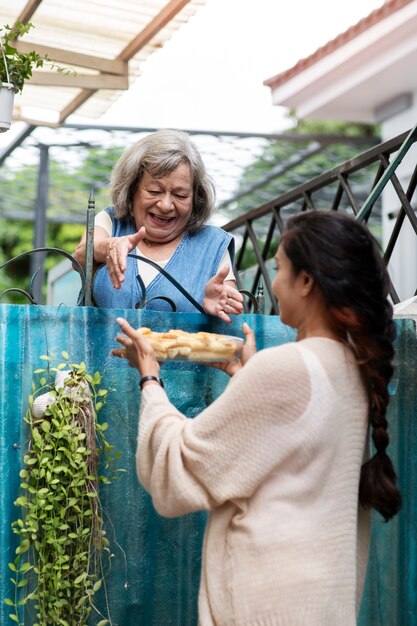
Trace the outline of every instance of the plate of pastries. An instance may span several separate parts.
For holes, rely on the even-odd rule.
[[[162,362],[168,360],[202,362],[227,362],[239,358],[244,344],[244,340],[238,337],[200,331],[193,333],[177,329],[172,329],[166,332],[156,332],[146,327],[141,327],[138,330],[149,342],[153,347],[157,360]]]

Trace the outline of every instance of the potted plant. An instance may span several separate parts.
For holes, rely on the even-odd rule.
[[[21,93],[26,79],[31,77],[33,69],[42,67],[45,62],[49,60],[47,56],[42,56],[34,51],[31,51],[26,53],[20,52],[12,45],[14,40],[25,35],[33,26],[31,22],[23,23],[17,22],[12,28],[8,25],[0,26],[0,132],[5,132],[10,128],[12,116],[14,97],[15,93]]]

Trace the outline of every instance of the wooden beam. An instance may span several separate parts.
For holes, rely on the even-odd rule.
[[[16,20],[16,22],[20,22],[25,23],[29,21],[32,17],[42,2],[42,0],[28,0],[28,1]]]
[[[59,124],[63,123],[67,117],[73,113],[93,95],[96,93],[96,90],[90,89],[85,89],[80,92],[80,94],[73,99],[60,113],[59,120]]]
[[[89,75],[83,74],[70,75],[60,72],[44,72],[34,71],[31,78],[27,82],[28,84],[35,85],[64,87],[94,90],[101,89],[106,89],[127,90],[129,86],[128,76],[117,76],[110,74]]]
[[[120,60],[128,61],[141,49],[165,26],[191,1],[189,0],[171,0],[151,21],[124,49],[116,58]]]
[[[34,44],[18,40],[13,43],[17,50],[23,53],[27,53],[33,50],[42,56],[47,56],[52,60],[56,62],[64,63],[70,66],[84,67],[106,73],[127,76],[128,72],[128,66],[127,62],[120,60],[113,60],[80,53],[74,51],[58,49],[58,48]]]

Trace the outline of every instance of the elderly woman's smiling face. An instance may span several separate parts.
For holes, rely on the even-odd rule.
[[[143,225],[146,229],[146,238],[151,241],[163,243],[172,241],[179,238],[183,233],[191,215],[193,207],[193,182],[189,164],[182,163],[174,170],[165,176],[158,178],[153,177],[146,170],[135,194],[133,207],[137,230]]]

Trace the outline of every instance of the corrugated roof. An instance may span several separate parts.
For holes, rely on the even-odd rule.
[[[25,84],[22,95],[16,94],[13,119],[26,121],[30,124],[45,123],[61,124],[72,113],[85,117],[99,118],[141,72],[142,65],[151,54],[163,46],[180,27],[190,19],[206,0],[0,0],[0,24],[13,25],[16,21],[33,23],[34,27],[16,46],[23,50],[36,50],[41,54],[46,53],[59,67],[69,67],[76,71],[76,76],[56,72],[47,67],[33,73],[33,79]]]
[[[317,50],[309,56],[299,61],[292,67],[264,81],[264,85],[268,86],[274,89],[285,83],[336,50],[375,25],[416,0],[386,0],[383,6],[375,10],[357,23]]]

